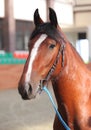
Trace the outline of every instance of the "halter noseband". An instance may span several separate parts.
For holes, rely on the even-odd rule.
[[[61,54],[62,56],[62,64],[61,62],[63,68],[64,66],[64,54],[65,44],[64,43],[60,43],[62,44],[60,45],[58,53],[56,58],[52,66],[47,75],[45,79],[41,80],[40,81],[40,85],[39,86],[41,91],[45,83],[48,84],[48,82],[56,68],[58,61],[60,57]]]

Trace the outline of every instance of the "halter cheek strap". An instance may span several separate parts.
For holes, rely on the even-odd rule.
[[[62,68],[64,65],[64,55],[63,57],[64,53],[64,44],[62,44],[59,49],[58,54],[55,60],[53,65],[48,73],[46,80],[47,79],[48,81],[55,70],[59,59],[61,54],[62,56]]]
[[[62,60],[62,67],[64,67],[64,54],[65,44],[62,44],[61,48]]]
[[[61,62],[63,68],[64,66],[64,54],[65,44],[63,42],[60,46],[57,56],[52,66],[47,75],[45,79],[41,80],[40,81],[40,86],[39,84],[40,88],[41,89],[42,89],[45,83],[46,84],[47,84],[49,80],[50,80],[52,75],[56,68],[58,61],[60,57],[61,54],[62,56],[62,64]]]

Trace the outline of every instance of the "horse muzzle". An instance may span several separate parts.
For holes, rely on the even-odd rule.
[[[35,95],[32,94],[32,86],[28,83],[24,83],[26,84],[19,84],[18,89],[19,92],[22,98],[22,99],[27,100],[31,100],[29,99],[35,98]]]

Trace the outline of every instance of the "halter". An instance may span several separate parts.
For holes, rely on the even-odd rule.
[[[45,79],[41,80],[40,81],[40,85],[39,86],[41,91],[42,89],[44,85],[44,84],[48,84],[48,82],[50,79],[52,75],[56,68],[58,61],[60,57],[61,54],[62,56],[62,64],[61,62],[63,68],[64,66],[64,53],[65,45],[66,44],[62,43],[59,48],[59,50],[56,58],[52,66],[47,75]],[[59,76],[58,74],[57,78]]]
[[[56,68],[58,61],[60,57],[61,54],[62,56],[62,67],[64,67],[64,53],[65,45],[63,42],[60,46],[57,56],[53,64],[46,77],[44,80],[40,80],[40,86],[39,84],[40,89],[39,87],[41,93],[42,89],[44,91],[48,94],[50,100],[57,115],[59,120],[62,124],[66,130],[70,130],[69,126],[66,124],[62,117],[57,109],[57,108],[50,93],[46,86],[45,85],[45,84],[48,85],[48,82]]]

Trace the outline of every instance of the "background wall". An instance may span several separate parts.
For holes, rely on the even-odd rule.
[[[91,50],[90,52],[91,44],[91,36],[90,32],[91,22],[91,1],[89,0],[32,0],[34,1],[27,0],[27,3],[26,0],[0,0],[0,49],[9,52],[13,52],[17,50],[19,51],[26,50],[27,50],[27,46],[29,37],[34,27],[33,20],[33,14],[36,8],[39,8],[39,11],[40,15],[44,21],[47,21],[48,19],[48,8],[51,7],[56,11],[59,23],[61,27],[66,34],[69,40],[75,47],[78,40],[78,34],[81,33],[86,33],[86,39],[88,39],[89,47],[89,59],[91,59]],[[12,33],[13,33],[13,37],[12,38]]]

